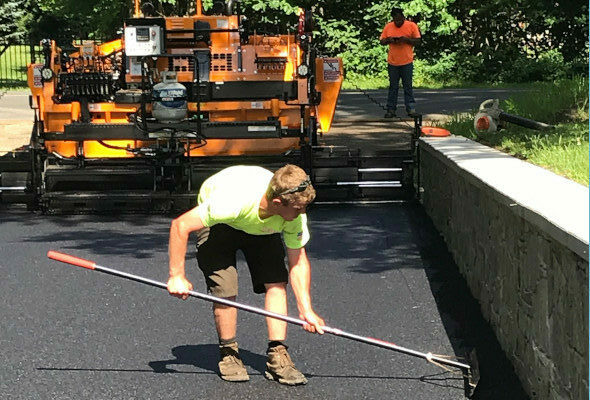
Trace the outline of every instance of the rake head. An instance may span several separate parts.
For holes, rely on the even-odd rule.
[[[471,367],[463,371],[464,384],[465,396],[468,398],[472,398],[478,383],[480,379],[480,374],[478,362],[476,352],[473,348],[466,356],[466,363]]]

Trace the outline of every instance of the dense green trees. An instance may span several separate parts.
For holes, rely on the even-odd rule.
[[[375,74],[383,70],[383,63],[386,49],[378,44],[377,39],[382,27],[388,20],[391,7],[398,6],[405,10],[407,16],[417,21],[423,35],[422,44],[417,49],[417,71],[423,78],[440,82],[451,81],[505,81],[514,82],[557,78],[563,75],[588,73],[588,2],[578,0],[561,3],[556,1],[544,0],[413,0],[406,1],[386,0],[382,1],[369,1],[362,10],[354,10],[354,1],[339,1],[337,7],[324,7],[318,18],[320,31],[323,39],[321,43],[327,53],[337,53],[344,57],[348,71]]]
[[[423,36],[422,44],[417,49],[417,71],[423,78],[438,81],[522,81],[552,79],[564,74],[586,73],[588,64],[588,2],[580,0],[561,2],[554,0],[369,0],[361,3],[355,0],[242,0],[239,6],[250,22],[249,27],[259,32],[276,33],[296,29],[298,7],[314,8],[316,28],[316,44],[320,54],[343,56],[348,73],[367,75],[384,74],[386,48],[377,42],[382,28],[389,19],[389,10],[397,5],[405,10],[407,16],[418,22]],[[0,37],[18,37],[18,35],[31,34],[36,38],[49,37],[66,40],[72,37],[115,37],[124,19],[132,14],[133,2],[129,0],[96,0],[89,2],[74,0],[0,0]],[[194,0],[151,0],[157,13],[182,15],[194,8]],[[205,7],[210,9],[213,0],[203,0]]]

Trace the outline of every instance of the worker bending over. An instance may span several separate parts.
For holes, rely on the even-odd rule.
[[[286,286],[289,279],[295,296],[300,318],[307,322],[303,329],[322,334],[323,320],[312,309],[310,290],[310,264],[304,247],[310,237],[307,225],[306,208],[315,197],[315,191],[306,173],[295,165],[286,165],[273,173],[258,166],[235,166],[224,169],[204,181],[198,196],[198,205],[174,220],[171,225],[169,244],[169,269],[168,292],[185,300],[193,287],[185,275],[185,258],[189,233],[197,231],[197,259],[206,281],[208,293],[234,301],[238,293],[238,279],[236,267],[236,251],[242,250],[249,267],[254,293],[265,293],[265,310],[287,315],[287,297]],[[240,357],[236,340],[237,308],[215,303],[213,307],[215,323],[219,339],[220,356],[219,369],[221,378],[228,381],[248,381],[249,377]],[[268,343],[265,377],[283,384],[296,385],[308,383],[303,374],[295,368],[284,343],[287,331],[287,322],[267,317]],[[285,269],[285,245],[289,270]]]

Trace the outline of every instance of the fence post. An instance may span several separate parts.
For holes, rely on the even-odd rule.
[[[31,63],[35,63],[36,62],[35,49],[35,44],[32,37],[30,36],[28,36],[29,48],[30,53],[30,57]]]

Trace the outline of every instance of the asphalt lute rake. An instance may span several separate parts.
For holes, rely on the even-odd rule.
[[[370,337],[362,336],[327,326],[322,326],[323,331],[330,334],[374,346],[391,350],[427,360],[427,361],[446,369],[452,371],[452,367],[459,370],[463,378],[465,395],[471,397],[479,380],[479,373],[474,350],[467,356],[469,363],[460,362],[444,356],[421,352],[400,346],[390,342]],[[163,289],[167,289],[168,284],[99,265],[91,261],[55,251],[48,251],[48,257],[57,261],[120,277]],[[285,315],[279,314],[233,301],[189,290],[189,296],[216,303],[222,304],[253,313],[281,320],[296,325],[303,326],[307,324],[305,321]]]

